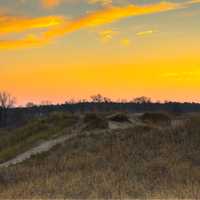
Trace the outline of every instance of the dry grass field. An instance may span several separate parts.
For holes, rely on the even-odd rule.
[[[21,163],[5,168],[0,168],[0,199],[34,199],[38,198],[43,199],[63,198],[72,199],[98,199],[151,198],[157,198],[200,199],[200,115],[194,114],[181,116],[180,119],[175,116],[160,113],[155,115],[150,113],[143,115],[138,115],[123,113],[117,113],[107,114],[103,113],[79,115],[79,116],[60,113],[54,113],[52,116],[32,122],[16,130],[1,130],[0,141],[0,163],[8,160],[36,145],[52,138],[67,134],[71,134],[70,129],[77,133],[77,137],[73,138],[55,146],[47,152],[36,155]],[[157,120],[159,116],[162,120]],[[166,124],[162,122],[166,120]]]

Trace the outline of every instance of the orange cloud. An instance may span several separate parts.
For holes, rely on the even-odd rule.
[[[104,30],[99,32],[98,34],[100,38],[101,41],[105,43],[106,43],[113,39],[113,35],[114,37],[117,33],[118,35],[118,32],[110,29],[111,30],[107,29],[109,30]]]
[[[94,26],[98,26],[118,21],[128,17],[134,16],[145,15],[164,12],[179,9],[186,8],[193,5],[193,4],[200,3],[200,0],[193,0],[182,3],[163,2],[145,5],[137,5],[131,4],[127,6],[121,7],[110,6],[87,14],[85,16],[63,23],[63,18],[57,17],[47,17],[34,19],[30,20],[25,19],[15,20],[8,25],[4,22],[4,28],[0,27],[0,32],[15,32],[29,29],[33,28],[46,27],[50,27],[56,25],[60,25],[51,28],[44,33],[37,41],[42,44],[64,35],[81,29],[90,27]],[[27,43],[27,39],[26,39],[19,42]],[[6,42],[10,44],[10,40]],[[30,42],[28,39],[28,43],[33,41]]]
[[[137,32],[136,35],[141,37],[151,35],[157,32],[158,31],[152,30],[145,30],[147,31]]]
[[[10,34],[15,33],[23,33],[26,31],[33,29],[47,28],[59,25],[65,22],[66,24],[66,22],[63,17],[57,16],[51,16],[35,18],[22,17],[18,16],[6,16],[1,15],[0,18],[1,25],[0,28],[0,35]],[[41,32],[39,37],[33,34],[30,34],[20,39],[16,39],[0,40],[0,49],[13,49],[17,48],[30,47],[43,45],[50,41],[47,41],[49,40],[42,37],[41,36]]]
[[[38,47],[47,43],[48,41],[49,40],[45,40],[38,37],[32,34],[31,34],[29,35],[28,35],[21,39],[11,40],[0,40],[0,49],[15,49],[31,47]]]
[[[42,28],[46,28],[51,27],[57,25],[59,25],[64,22],[64,18],[59,16],[51,16],[35,18],[22,17],[16,16],[0,16],[0,24],[1,22],[0,30],[0,34],[6,34],[10,33],[23,32],[31,29]]]
[[[160,3],[152,4],[141,6],[137,6],[132,4],[124,7],[107,7],[103,9],[93,12],[90,13],[86,15],[81,18],[73,20],[69,22],[63,26],[61,26],[46,32],[44,37],[52,37],[50,38],[58,37],[67,33],[73,32],[83,28],[87,28],[87,27],[103,25],[109,23],[110,23],[132,16],[136,16],[140,15],[151,14],[160,12],[164,12],[181,8],[185,6],[185,4],[171,3],[162,2]]]
[[[169,11],[188,7],[196,3],[200,3],[200,0],[194,0],[192,1],[181,3],[163,2],[145,5],[140,6],[132,4],[122,7],[115,7],[113,6],[109,7],[89,13],[86,15],[80,18],[70,21],[72,22],[67,22],[64,26],[60,26],[56,28],[54,28],[46,32],[44,36],[50,38],[54,38],[59,37],[65,34],[73,32],[83,28],[87,28],[93,26],[97,26],[106,24],[121,20],[128,17],[135,16],[151,14]]]

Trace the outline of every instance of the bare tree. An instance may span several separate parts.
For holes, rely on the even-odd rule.
[[[8,92],[3,91],[1,92],[0,93],[0,106],[2,109],[6,109],[10,108],[14,106],[16,102],[16,98],[10,95]]]
[[[1,92],[0,90],[0,124],[6,125],[7,123],[7,111],[8,109],[13,107],[14,106],[16,102],[16,98],[12,96],[7,92],[3,91]]]

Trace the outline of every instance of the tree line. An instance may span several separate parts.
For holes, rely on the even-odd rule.
[[[9,126],[14,126],[34,117],[38,117],[42,116],[47,115],[51,112],[56,111],[79,112],[89,112],[96,111],[100,112],[109,111],[118,111],[135,112],[158,111],[166,111],[178,113],[183,112],[193,112],[200,111],[200,104],[192,102],[185,102],[185,103],[165,101],[164,103],[157,102],[153,102],[150,98],[145,96],[134,98],[130,101],[125,100],[114,101],[111,99],[100,94],[94,95],[91,96],[90,100],[83,99],[78,101],[72,99],[62,104],[53,104],[49,101],[44,101],[39,104],[36,104],[32,102],[27,102],[26,106],[20,107],[16,107],[16,98],[9,93],[0,91],[0,127]]]

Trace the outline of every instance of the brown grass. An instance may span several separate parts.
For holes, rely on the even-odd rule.
[[[165,113],[159,112],[146,112],[148,113],[144,113],[140,118],[143,122],[155,124],[160,125],[170,125],[171,121],[171,119],[169,115]]]
[[[124,113],[118,113],[114,114],[108,117],[109,120],[116,122],[130,122],[128,115]]]
[[[28,161],[16,166],[0,170],[0,199],[11,198],[45,198],[71,198],[75,199],[102,198],[116,198],[120,199],[129,198],[179,198],[200,199],[200,193],[199,187],[200,183],[200,131],[199,118],[189,120],[183,127],[163,129],[162,130],[151,127],[138,127],[121,130],[110,131],[106,130],[94,135],[80,137],[67,142],[61,146],[57,146],[49,152],[35,157]]]
[[[107,129],[108,127],[108,121],[105,119],[106,118],[95,113],[87,113],[84,117],[83,122],[85,123],[84,126],[83,130],[88,130],[103,129]]]

